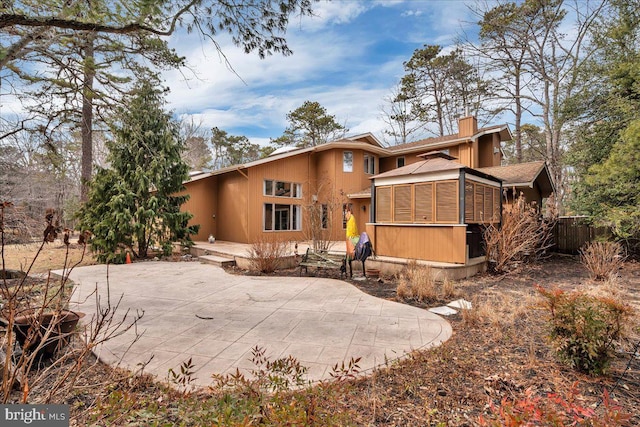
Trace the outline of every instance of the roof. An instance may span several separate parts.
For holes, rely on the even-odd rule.
[[[398,176],[415,175],[437,172],[441,172],[455,170],[466,169],[466,167],[445,154],[437,152],[438,153],[429,153],[425,156],[425,160],[414,163],[379,174],[372,177],[370,179],[386,178]]]
[[[444,147],[466,141],[470,141],[478,138],[484,135],[495,133],[499,133],[502,142],[512,139],[511,132],[506,124],[480,128],[473,136],[467,137],[460,137],[456,134],[428,138],[408,143],[388,147],[388,150],[393,154],[397,154],[403,152],[419,151],[421,149],[433,149],[437,147]]]
[[[537,161],[496,167],[481,168],[477,170],[492,175],[503,180],[503,186],[508,187],[524,187],[533,188],[536,183],[542,192],[543,197],[550,195],[555,190],[545,161]]]
[[[371,189],[372,188],[368,187],[356,192],[347,194],[348,199],[367,199],[371,198]]]

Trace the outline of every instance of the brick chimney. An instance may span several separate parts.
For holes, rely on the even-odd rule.
[[[477,120],[475,116],[469,116],[465,117],[458,118],[458,137],[470,137],[476,134],[478,130]]]

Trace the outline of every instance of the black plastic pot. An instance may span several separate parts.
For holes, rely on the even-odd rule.
[[[50,358],[58,351],[68,345],[72,333],[77,325],[79,320],[84,317],[84,313],[69,311],[71,310],[61,310],[56,318],[55,313],[44,313],[38,316],[35,313],[19,315],[14,318],[14,323],[13,328],[15,332],[17,340],[23,350],[29,352],[37,349],[39,358]],[[42,342],[49,328],[51,330],[45,342]],[[1,324],[8,325],[7,319],[0,319]],[[38,348],[42,343],[42,348]]]

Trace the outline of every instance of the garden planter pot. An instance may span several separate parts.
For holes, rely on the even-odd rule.
[[[373,279],[375,279],[379,278],[380,273],[379,269],[367,269],[366,272],[366,277]]]
[[[14,317],[14,329],[18,343],[25,351],[29,352],[38,348],[42,342],[48,329],[52,329],[42,346],[38,351],[38,355],[42,358],[50,358],[58,351],[66,346],[69,342],[71,335],[79,321],[84,315],[84,313],[62,310],[57,317],[52,313],[44,313],[39,316],[35,314],[25,314]],[[26,348],[24,347],[28,337],[33,328],[38,328],[31,338]],[[9,324],[6,319],[0,321],[5,325]]]

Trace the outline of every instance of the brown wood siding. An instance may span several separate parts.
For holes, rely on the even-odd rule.
[[[412,211],[412,185],[397,185],[393,187],[393,208],[394,206],[393,222],[400,223],[404,222],[408,223],[412,222],[413,218]]]
[[[195,216],[189,221],[189,225],[199,224],[200,228],[198,234],[191,237],[196,241],[202,241],[206,240],[210,234],[217,238],[217,221],[214,217],[217,213],[217,178],[215,176],[193,181],[185,184],[185,190],[179,193],[180,195],[189,194],[190,196],[189,200],[181,206],[181,211],[186,211]]]
[[[458,129],[459,127],[458,133],[459,137],[470,137],[477,133],[478,129],[477,124],[477,120],[475,116],[467,116],[469,117],[460,118],[458,122]]]
[[[472,162],[472,154],[471,146],[468,144],[460,144],[458,147],[458,161],[462,164],[468,167],[473,167],[471,166]]]
[[[466,226],[436,226],[422,225],[410,226],[375,224],[373,234],[375,238],[375,245],[376,255],[408,259],[415,259],[431,261],[464,264],[466,260]]]
[[[477,168],[487,167],[500,166],[500,163],[496,164],[496,157],[499,161],[499,153],[494,153],[494,149],[495,147],[493,135],[485,135],[480,137],[477,143],[478,144],[477,149],[478,163]]]
[[[421,183],[419,184],[415,184],[414,191],[414,221],[417,223],[433,223],[433,183]]]
[[[460,153],[459,146],[454,146],[449,148],[449,155],[457,159],[459,159]]]
[[[248,194],[248,181],[246,177],[237,172],[232,172],[218,177],[218,200],[220,201],[216,215],[218,235],[215,237],[219,240],[243,243],[249,243],[248,236],[249,213]]]
[[[440,181],[435,183],[436,216],[436,222],[439,223],[443,222],[448,223],[458,223],[459,219],[458,186],[458,180],[452,181]]]
[[[391,170],[396,169],[396,161],[397,157],[404,157],[402,156],[390,156],[392,157],[388,157],[380,159],[379,164],[380,169],[380,173],[386,172]]]

